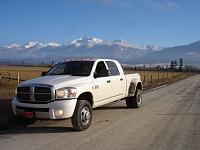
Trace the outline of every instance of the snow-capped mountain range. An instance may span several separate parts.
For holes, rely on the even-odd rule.
[[[119,45],[123,47],[126,47],[138,49],[145,50],[149,49],[157,51],[158,50],[162,50],[163,48],[156,46],[148,45],[144,45],[130,44],[125,41],[121,39],[117,39],[111,42],[106,41],[98,38],[92,38],[82,37],[82,38],[74,40],[70,42],[66,42],[65,44],[61,44],[53,42],[52,42],[45,44],[42,43],[37,41],[33,42],[29,42],[24,44],[14,43],[7,45],[1,47],[1,49],[5,49],[3,50],[10,49],[23,49],[36,48],[41,49],[39,48],[50,47],[69,46],[74,46],[75,48],[86,47],[90,48],[96,45],[111,45],[109,46],[115,45]]]
[[[179,60],[179,58],[184,58],[185,62],[190,63],[200,64],[200,41],[187,45],[173,47],[169,47],[165,48],[157,46],[151,45],[145,45],[131,44],[123,40],[119,39],[112,41],[107,41],[102,39],[91,37],[92,38],[82,37],[82,38],[67,42],[63,44],[52,42],[45,44],[37,41],[35,42],[22,43],[22,44],[17,43],[13,43],[8,45],[0,46],[0,62],[23,62],[21,61],[28,62],[35,62],[39,63],[43,62],[60,61],[70,58],[84,57],[91,58],[89,57],[102,58],[107,58],[116,59],[123,63],[142,63],[140,64],[149,63],[168,63],[174,59]]]
[[[14,43],[9,45],[1,46],[0,49],[0,59],[2,60],[6,59],[7,60],[40,60],[62,60],[67,58],[76,57],[93,57],[112,58],[117,59],[123,62],[129,61],[130,60],[144,55],[145,54],[153,52],[162,50],[163,48],[157,46],[147,45],[142,45],[130,44],[127,42],[123,40],[119,39],[117,39],[111,42],[102,39],[96,38],[91,37],[93,38],[81,37],[83,38],[78,39],[62,44],[52,42],[50,43],[45,44],[37,41],[35,42],[29,42],[24,44]]]

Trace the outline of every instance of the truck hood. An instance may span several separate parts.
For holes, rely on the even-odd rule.
[[[47,76],[36,78],[29,80],[26,81],[21,84],[22,86],[24,85],[37,84],[41,84],[50,85],[57,89],[60,88],[69,86],[73,86],[75,84],[80,84],[84,82],[87,82],[88,81],[88,77],[73,76],[67,75],[57,75],[55,76]]]

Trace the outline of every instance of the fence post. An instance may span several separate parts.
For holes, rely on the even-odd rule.
[[[158,74],[158,82],[159,80],[159,72]]]
[[[19,86],[20,79],[20,75],[18,71],[17,78],[17,83]]]
[[[146,80],[146,75],[144,75],[144,84]]]
[[[151,79],[150,83],[152,86],[152,79],[153,81],[152,77],[153,78],[151,73]]]

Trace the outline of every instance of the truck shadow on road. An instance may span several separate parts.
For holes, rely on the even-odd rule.
[[[49,133],[59,133],[74,132],[78,132],[72,128],[68,127],[22,127],[20,128],[13,129],[2,134],[5,134],[3,135],[14,134],[34,134]]]
[[[129,109],[125,106],[102,106],[94,109],[95,110],[112,110],[115,109],[113,110],[122,109]]]
[[[96,110],[117,110],[128,109],[128,107],[126,105],[124,100],[120,100],[122,101],[117,101],[101,106],[93,109]]]

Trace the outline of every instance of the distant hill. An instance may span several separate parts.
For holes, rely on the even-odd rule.
[[[179,58],[183,58],[184,62],[185,63],[187,64],[200,65],[200,41],[198,41],[188,45],[177,46],[169,48],[166,48],[161,51],[158,51],[144,55],[138,59],[138,62],[157,63],[165,62],[169,62],[171,60],[179,60]]]

